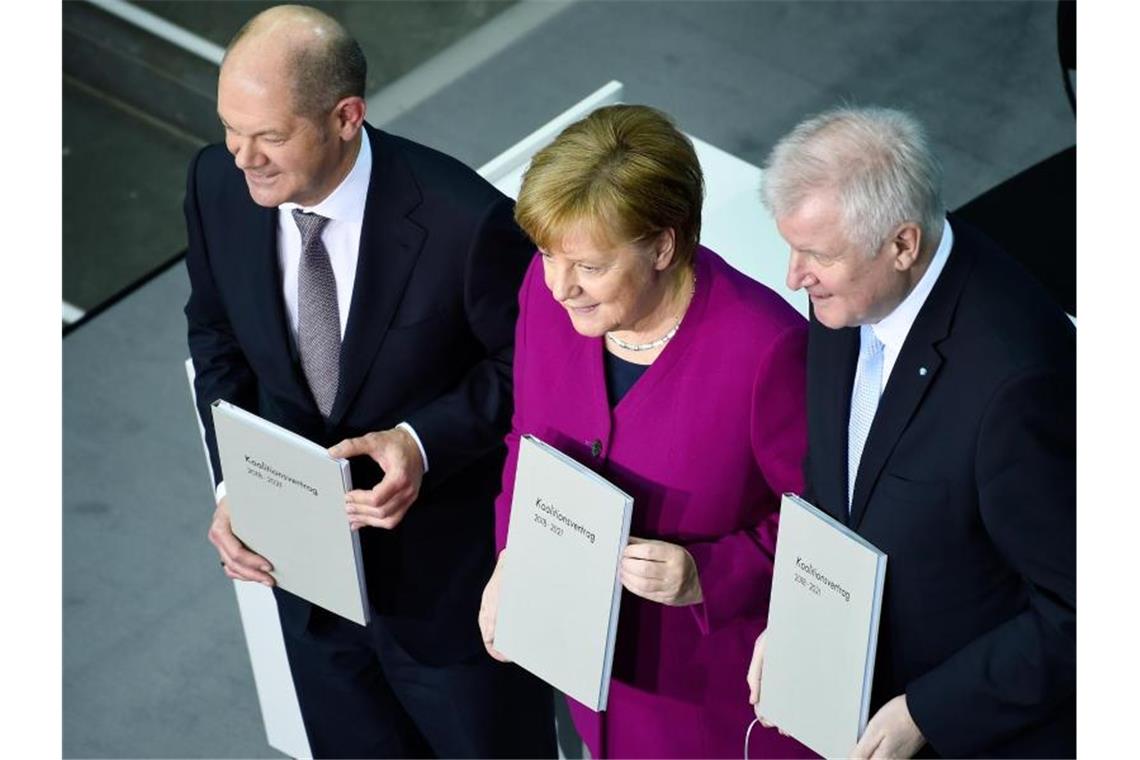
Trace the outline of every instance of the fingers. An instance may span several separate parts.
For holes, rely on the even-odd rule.
[[[746,678],[750,693],[750,704],[754,705],[758,704],[760,692],[760,684],[764,657],[766,646],[766,632],[762,632],[758,637],[754,645],[754,649],[748,670]]]
[[[366,502],[356,501],[354,494],[370,492],[359,492],[355,491],[346,496],[346,511],[351,526],[354,530],[364,526],[377,527],[387,529],[393,529],[400,523],[413,502],[414,498],[413,494],[406,492],[399,493],[396,498],[388,499],[376,505]]]
[[[479,617],[479,621],[484,647],[489,656],[500,662],[511,662],[508,658],[500,652],[494,646],[495,624],[495,619],[497,615],[497,598],[493,609],[489,609],[485,606],[480,609]]]
[[[666,591],[666,587],[663,581],[630,574],[623,569],[620,578],[623,587],[637,596],[659,603],[668,603],[669,595]]]
[[[274,578],[269,574],[272,566],[265,558],[247,549],[232,532],[228,518],[217,513],[208,532],[208,538],[217,550],[227,576],[233,579],[258,582],[270,587],[275,584]]]
[[[868,735],[865,734],[863,738],[856,744],[855,748],[851,752],[849,757],[853,760],[867,760],[871,757],[871,753],[877,748],[878,742],[872,743],[869,739]]]
[[[870,720],[864,733],[855,748],[853,756],[864,758],[910,758],[920,749],[926,740],[910,716],[905,694],[895,697],[882,706]]]
[[[683,586],[683,570],[677,563],[642,559],[637,557],[623,557],[620,565],[621,579],[623,586],[636,595],[661,603],[672,604]]]
[[[624,587],[632,593],[655,602],[670,605],[695,603],[700,600],[699,590],[687,590],[685,559],[689,556],[681,546],[665,542],[631,538],[632,543],[624,548],[621,563],[621,580]]]
[[[397,526],[417,495],[417,490],[412,480],[402,470],[393,470],[386,473],[379,483],[370,490],[355,489],[345,494],[346,510],[351,523],[356,523],[358,527],[365,525],[389,529]]]
[[[662,562],[669,560],[669,553],[665,547],[671,546],[663,542],[630,537],[630,542],[623,550],[622,557],[651,561]]]
[[[500,576],[500,571],[502,560],[502,554],[483,592],[478,616],[478,621],[484,646],[489,656],[500,662],[509,662],[511,661],[494,647],[494,640],[498,608]]]
[[[650,579],[664,580],[666,584],[680,587],[683,581],[687,552],[680,546],[660,541],[631,538],[632,543],[623,548],[622,561],[622,570],[632,575]]]
[[[484,590],[484,601],[478,613],[478,619],[482,640],[486,650],[492,657],[499,659],[496,655],[497,651],[493,647],[495,628],[495,612],[489,608],[486,598],[488,592]]]
[[[620,566],[623,573],[627,573],[632,576],[653,580],[665,580],[674,574],[670,572],[671,568],[665,563],[631,557],[623,557]]]
[[[781,735],[788,736],[789,734],[780,729],[773,723],[767,720],[761,713],[758,705],[754,705],[754,712],[757,719],[761,726],[767,729],[776,729]]]
[[[269,566],[263,558],[247,550],[243,550],[235,554],[228,555],[219,548],[219,552],[227,575],[239,580],[258,582],[270,587],[276,584],[270,572],[260,569]]]
[[[397,429],[373,432],[359,437],[345,439],[328,450],[329,455],[335,458],[347,458],[367,455],[379,464],[385,473],[403,472],[418,484],[423,475],[423,459],[418,445],[413,437],[405,429]]]
[[[649,587],[648,583],[643,579],[630,576],[623,572],[620,577],[621,583],[625,589],[638,596],[643,598],[652,599],[657,589]]]
[[[872,751],[870,755],[871,760],[896,760],[902,757],[910,757],[906,755],[900,753],[897,746],[893,746],[884,736],[877,744]]]
[[[850,757],[854,760],[866,760],[873,757],[882,744],[883,734],[875,727],[869,724],[864,733],[850,754]]]
[[[345,439],[328,450],[328,455],[335,459],[347,459],[350,457],[357,457],[366,455],[372,448],[367,435],[361,435],[360,438],[349,438]]]
[[[766,728],[775,729],[783,736],[790,735],[760,715],[758,703],[760,696],[760,689],[764,658],[766,651],[766,630],[758,636],[754,645],[754,649],[746,677],[750,692],[750,703],[756,706],[755,712],[760,724]]]
[[[346,494],[345,501],[351,529],[356,530],[365,526],[393,529],[401,522],[405,514],[417,497],[422,479],[422,460],[415,444],[405,445],[410,437],[403,431],[386,431],[344,441],[330,449],[330,455],[352,456],[366,453],[382,466],[385,475],[373,489],[355,489]]]
[[[878,709],[868,722],[867,726],[852,752],[852,758],[864,759],[874,757],[878,752],[880,757],[888,748],[886,740],[892,725],[892,708],[897,704],[898,696]]]
[[[393,530],[400,524],[408,510],[404,509],[383,517],[367,516],[356,514],[350,520],[350,530],[358,531],[364,527],[372,527],[387,530]]]
[[[404,471],[394,470],[386,473],[377,485],[368,490],[356,489],[345,494],[345,502],[362,508],[380,509],[390,504],[396,504],[414,499],[416,493],[415,484]]]
[[[656,572],[646,569],[643,564],[635,561],[629,562],[623,560],[621,566],[621,574],[623,582],[628,581],[639,589],[650,592],[663,591],[676,585],[668,574]]]

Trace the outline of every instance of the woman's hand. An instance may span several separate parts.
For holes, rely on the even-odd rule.
[[[485,649],[491,657],[502,662],[510,661],[493,647],[499,599],[499,594],[501,579],[501,570],[506,550],[500,553],[494,570],[490,579],[484,589],[482,596],[481,605],[478,615],[478,620]]]
[[[624,587],[632,593],[648,600],[672,606],[685,606],[700,603],[703,598],[695,562],[687,550],[678,545],[662,541],[630,537],[629,544],[624,548],[621,564],[621,580]]]

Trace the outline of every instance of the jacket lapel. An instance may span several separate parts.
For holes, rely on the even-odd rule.
[[[958,237],[944,268],[908,333],[879,403],[861,458],[853,496],[850,525],[857,529],[867,509],[869,498],[886,462],[945,361],[937,345],[949,335],[955,310],[974,259],[969,247],[959,244],[962,238]]]
[[[240,216],[240,231],[235,237],[235,251],[249,252],[243,255],[248,265],[241,267],[249,274],[246,286],[255,319],[259,324],[255,334],[264,336],[269,345],[265,355],[271,357],[274,363],[271,372],[265,374],[271,383],[276,379],[283,380],[279,391],[289,396],[299,407],[304,408],[314,404],[298,362],[296,350],[289,332],[287,311],[284,304],[277,247],[277,209],[259,207],[248,201],[255,211]]]
[[[359,389],[388,330],[426,236],[426,231],[408,216],[420,203],[422,198],[408,167],[391,148],[384,134],[366,125],[372,150],[373,160],[360,240],[360,248],[350,308],[340,358],[340,383],[328,424],[334,426],[340,423]]]
[[[823,473],[815,484],[817,506],[845,525],[848,521],[846,492],[847,474],[847,422],[849,417],[851,392],[859,348],[859,330],[855,328],[832,330],[819,323],[811,312],[812,331],[810,340],[818,346],[822,356],[820,361],[809,360],[809,367],[834,367],[838,369],[825,371],[820,377],[821,389],[819,406],[808,411],[813,418],[811,430],[820,444],[812,446],[813,468]]]

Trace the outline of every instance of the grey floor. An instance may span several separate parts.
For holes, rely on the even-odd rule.
[[[160,39],[136,31],[86,3],[71,2],[64,5],[65,56],[63,97],[64,143],[63,299],[83,311],[93,310],[179,253],[187,245],[180,221],[186,164],[199,148],[222,137],[215,113],[216,67],[193,59]],[[514,0],[390,0],[386,2],[312,2],[354,30],[369,61],[367,91],[375,93],[512,5]],[[167,0],[134,4],[216,45],[224,46],[246,19],[275,3],[260,1]]]
[[[672,113],[685,130],[757,164],[776,139],[804,115],[842,100],[907,107],[926,121],[946,165],[948,202],[954,207],[1075,141],[1074,120],[1062,88],[1056,52],[1055,4],[1042,2],[724,3],[651,2],[623,3],[580,2],[400,117],[386,128],[447,151],[476,166],[613,77],[625,83],[627,101],[649,103]],[[63,615],[63,752],[66,757],[276,757],[265,743],[231,587],[221,574],[204,532],[213,505],[181,364],[186,352],[181,308],[189,291],[185,273],[177,266],[63,339]],[[177,217],[155,227],[155,242],[183,235]],[[181,167],[163,167],[153,181],[180,184]]]

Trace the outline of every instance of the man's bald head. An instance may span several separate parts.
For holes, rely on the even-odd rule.
[[[228,45],[221,69],[254,69],[283,74],[290,83],[295,113],[319,122],[342,98],[353,96],[364,98],[367,65],[364,55],[358,44],[335,19],[313,8],[297,5],[284,5],[271,8],[255,16],[240,29]]]

